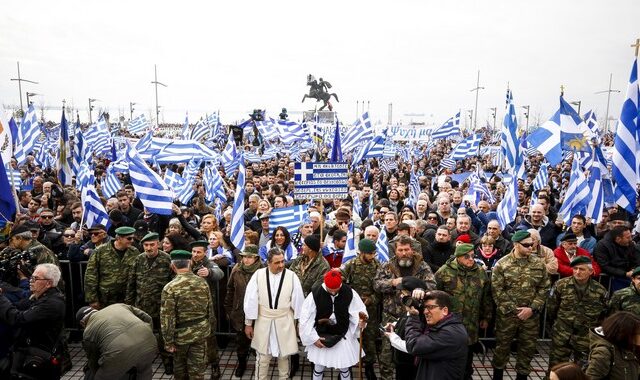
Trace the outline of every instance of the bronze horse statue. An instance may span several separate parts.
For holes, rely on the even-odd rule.
[[[332,87],[330,83],[320,78],[318,82],[313,75],[309,74],[307,77],[307,86],[310,86],[309,93],[304,95],[302,102],[303,102],[308,98],[316,99],[316,101],[323,101],[323,106],[318,110],[321,111],[326,107],[332,112],[332,105],[329,98],[334,97],[338,103],[339,101],[336,93],[328,93],[328,90]]]

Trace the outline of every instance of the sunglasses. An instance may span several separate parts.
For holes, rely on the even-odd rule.
[[[40,218],[43,219],[52,219],[53,217],[53,215],[41,215]]]
[[[102,231],[93,231],[95,232],[91,232],[90,235],[93,236],[101,235],[104,232]]]
[[[532,248],[534,245],[534,243],[518,243],[521,245],[526,248]]]
[[[63,236],[68,238],[72,238],[75,236],[72,234],[65,234]]]

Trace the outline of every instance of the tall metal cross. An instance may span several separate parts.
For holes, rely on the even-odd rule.
[[[473,124],[473,128],[475,132],[477,125],[477,112],[478,100],[479,90],[485,89],[486,88],[480,86],[479,84],[480,74],[480,70],[478,70],[477,81],[476,87],[470,90],[470,92],[476,91],[475,104],[474,113]]]
[[[640,39],[636,39],[636,40],[635,44],[630,45],[630,47],[635,47],[635,56],[637,57],[639,56],[640,48]]]
[[[27,79],[21,78],[19,61],[18,63],[17,61],[17,68],[18,78],[12,78],[9,80],[13,81],[17,81],[19,86],[20,104],[20,110],[22,115],[24,115],[23,105],[22,96],[22,90],[21,88],[22,82],[26,82],[34,84],[38,84],[38,82],[32,81]],[[27,102],[29,101],[27,98]]]
[[[608,126],[609,117],[609,113],[610,97],[612,92],[620,93],[620,90],[615,90],[611,88],[612,82],[612,73],[610,73],[609,85],[608,90],[606,90],[595,92],[595,94],[598,94],[607,93],[607,103],[605,119],[605,124],[604,129],[605,133],[609,131]]]
[[[155,90],[156,110],[156,125],[159,125],[159,119],[160,107],[158,104],[158,85],[160,85],[164,87],[168,87],[167,85],[157,81],[157,67],[158,66],[154,65],[154,76],[155,80],[151,82],[151,83],[155,85]]]

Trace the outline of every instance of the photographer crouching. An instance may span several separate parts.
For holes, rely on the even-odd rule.
[[[464,377],[466,363],[468,336],[460,315],[449,312],[451,305],[451,297],[446,292],[435,290],[426,293],[424,297],[423,310],[424,321],[414,306],[407,306],[409,314],[405,330],[405,340],[408,353],[417,357],[418,361],[418,367],[416,379],[436,380],[458,380]]]
[[[65,311],[64,295],[56,289],[62,273],[55,264],[39,264],[35,269],[29,280],[31,295],[29,299],[25,299],[14,306],[5,296],[0,296],[0,320],[17,331],[11,354],[10,374],[11,378],[47,380],[56,380],[61,378],[60,363],[60,344],[64,321]],[[0,378],[9,378],[6,369],[0,368]]]

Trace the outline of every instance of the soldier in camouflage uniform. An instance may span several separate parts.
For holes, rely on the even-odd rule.
[[[191,253],[183,250],[175,250],[171,252],[172,267],[176,274],[175,278],[165,286],[162,292],[160,314],[162,334],[165,342],[165,349],[174,354],[174,378],[178,380],[186,379],[195,380],[203,380],[207,365],[207,337],[212,334],[210,321],[212,310],[212,301],[210,291],[206,281],[191,271]]]
[[[192,251],[192,272],[197,275],[205,279],[209,287],[212,303],[212,309],[210,315],[210,326],[211,333],[207,339],[207,357],[212,369],[212,374],[211,379],[216,380],[220,378],[219,363],[219,356],[217,348],[217,342],[215,332],[217,328],[217,319],[215,313],[217,306],[216,292],[217,286],[217,282],[224,277],[224,273],[216,263],[206,257],[206,251],[209,244],[208,241],[195,241],[190,244]]]
[[[115,303],[121,303],[125,301],[127,282],[130,269],[140,253],[133,245],[135,229],[126,226],[115,229],[116,238],[110,242],[100,245],[89,258],[85,275],[85,301],[96,310]]]
[[[591,278],[593,269],[590,257],[586,256],[577,256],[570,262],[573,272],[573,276],[558,280],[551,289],[547,306],[547,314],[550,319],[555,321],[552,332],[552,348],[550,353],[549,368],[559,363],[568,361],[573,352],[573,360],[580,365],[587,359],[589,351],[589,329],[597,326],[607,307],[607,290],[600,284]]]
[[[291,262],[290,270],[296,274],[300,280],[305,298],[310,294],[313,287],[318,286],[323,282],[323,275],[331,268],[326,259],[320,254],[321,244],[317,235],[309,235],[304,240],[301,254]],[[293,354],[290,359],[290,378],[295,375],[299,367],[299,354]]]
[[[632,272],[630,285],[627,287],[616,291],[611,298],[609,305],[609,315],[610,315],[618,311],[628,311],[640,316],[640,267],[636,267]]]
[[[550,287],[550,283],[544,262],[537,255],[532,255],[534,243],[529,232],[525,231],[517,231],[512,237],[512,242],[516,243],[512,252],[498,261],[493,270],[491,282],[494,300],[497,306],[496,331],[496,345],[493,362],[494,371],[493,379],[501,380],[510,354],[510,346],[514,338],[518,340],[518,349],[516,365],[517,380],[526,379],[531,370],[530,362],[536,351],[536,345],[540,319],[539,315],[544,305]]]
[[[356,258],[344,264],[342,269],[344,281],[354,290],[359,294],[367,309],[367,313],[369,317],[366,327],[361,338],[365,356],[362,360],[365,365],[365,375],[368,380],[375,380],[376,377],[373,366],[376,360],[376,338],[379,336],[378,327],[380,323],[378,307],[382,296],[374,290],[374,279],[377,272],[381,265],[376,256],[376,245],[372,240],[366,239],[361,239],[358,245],[359,254]]]
[[[455,257],[448,260],[435,274],[436,288],[446,292],[451,295],[452,305],[449,311],[460,314],[469,337],[469,346],[473,345],[479,341],[479,328],[486,329],[493,313],[493,304],[491,296],[489,279],[485,271],[476,263],[474,255],[474,248],[473,244],[461,243],[455,249]],[[464,379],[471,379],[473,372],[473,348],[469,347]]]
[[[129,273],[125,303],[136,307],[142,310],[152,317],[153,327],[156,332],[160,331],[160,300],[163,288],[173,278],[173,272],[171,269],[171,260],[168,254],[158,249],[159,241],[159,235],[156,233],[148,233],[140,241],[145,252],[137,256]],[[162,334],[157,333],[158,344],[159,349],[165,369],[165,374],[173,374],[173,369],[171,355],[164,350],[164,342],[162,338]]]
[[[406,311],[404,306],[401,302],[401,291],[396,288],[402,281],[402,278],[406,276],[412,276],[417,278],[426,282],[428,291],[435,289],[435,278],[428,265],[423,259],[421,253],[413,250],[413,242],[411,238],[407,236],[403,236],[396,240],[395,253],[393,257],[387,262],[382,265],[375,275],[374,286],[375,291],[381,293],[382,297],[383,310],[382,315],[382,324],[392,323],[397,321]],[[388,338],[383,338],[379,361],[380,367],[380,372],[383,379],[392,379],[394,367],[392,356],[392,348]]]

